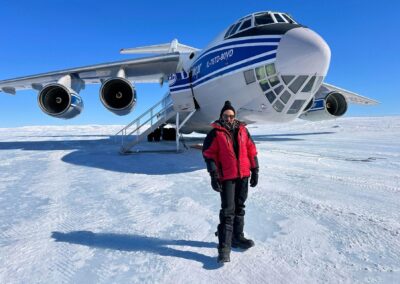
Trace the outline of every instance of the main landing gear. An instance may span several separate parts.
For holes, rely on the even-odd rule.
[[[150,142],[160,142],[161,140],[166,141],[176,141],[176,129],[174,128],[167,128],[163,127],[166,125],[162,125],[156,129],[147,136],[147,141]]]

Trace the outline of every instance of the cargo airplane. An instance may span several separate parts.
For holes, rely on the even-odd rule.
[[[86,84],[100,84],[100,99],[105,108],[118,115],[126,115],[132,111],[137,101],[135,83],[169,82],[169,91],[165,96],[164,101],[173,106],[175,111],[183,113],[180,117],[181,121],[192,111],[192,115],[181,129],[182,133],[198,132],[203,133],[209,130],[209,123],[217,118],[224,102],[229,99],[237,111],[237,119],[250,123],[273,123],[288,122],[298,118],[315,121],[337,118],[345,114],[350,103],[368,105],[375,105],[376,101],[324,82],[329,67],[331,54],[329,46],[317,33],[299,23],[286,13],[266,11],[251,14],[241,18],[229,26],[202,50],[181,44],[175,39],[171,43],[124,49],[120,50],[122,54],[153,54],[152,56],[62,70],[0,81],[0,91],[14,95],[18,90],[33,89],[38,91],[38,105],[44,113],[56,118],[69,119],[79,115],[83,109],[83,101],[80,95]],[[174,123],[174,118],[168,121]]]

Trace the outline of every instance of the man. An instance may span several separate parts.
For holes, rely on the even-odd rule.
[[[257,151],[254,143],[248,131],[243,123],[235,119],[236,112],[229,101],[226,101],[220,113],[220,118],[212,124],[213,129],[208,134],[203,143],[203,156],[206,162],[208,171],[211,177],[211,184],[213,189],[221,194],[221,208],[219,216],[220,221],[217,232],[219,244],[218,247],[218,262],[222,263],[230,261],[230,255],[231,247],[238,248],[247,249],[254,246],[254,242],[244,237],[243,229],[244,227],[245,203],[248,192],[248,181],[251,174],[250,186],[255,187],[258,182],[258,168]]]

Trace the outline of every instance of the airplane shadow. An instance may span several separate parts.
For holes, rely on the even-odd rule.
[[[178,154],[169,155],[165,152],[144,152],[146,150],[154,150],[167,147],[172,150],[175,146],[175,142],[149,143],[147,142],[139,144],[144,151],[130,155],[119,155],[119,144],[116,143],[113,136],[107,136],[107,139],[98,137],[103,135],[65,135],[67,136],[43,136],[45,137],[60,138],[64,137],[73,138],[84,137],[87,139],[71,140],[22,141],[0,142],[0,150],[13,150],[17,149],[31,151],[73,150],[61,158],[62,161],[72,164],[82,166],[102,169],[116,172],[146,174],[151,175],[161,175],[190,172],[200,170],[205,168],[205,164],[200,150],[191,148]],[[312,135],[332,134],[336,132],[312,132],[308,133],[275,134],[265,135],[253,135],[254,142],[271,141],[301,141],[305,139],[295,138],[296,137]],[[203,143],[204,137],[188,137],[183,140],[188,144],[196,143],[199,144]]]
[[[296,138],[292,138],[290,137],[303,136],[322,135],[329,134],[333,134],[337,132],[307,132],[305,133],[298,133],[278,134],[258,135],[252,135],[253,140],[256,141],[260,142],[267,141],[278,141],[276,142],[283,141],[303,141],[306,139]]]
[[[199,262],[203,264],[203,268],[209,270],[220,268],[222,266],[217,263],[215,258],[200,253],[187,250],[181,250],[169,247],[172,246],[187,246],[199,248],[216,248],[217,244],[212,242],[207,242],[184,240],[169,240],[151,237],[136,235],[130,235],[107,233],[94,233],[90,231],[73,231],[68,233],[58,232],[52,232],[51,238],[52,238],[57,242],[63,242],[97,248],[117,250],[122,251],[139,252],[147,252],[163,256],[176,257]]]
[[[107,139],[59,140],[0,142],[0,150],[8,150],[17,149],[29,151],[75,150],[63,156],[61,160],[67,163],[76,165],[103,169],[116,172],[145,174],[154,175],[160,175],[190,172],[206,168],[200,151],[193,149],[177,154],[169,155],[164,153],[160,155],[158,152],[142,152],[131,155],[123,155],[119,154],[119,144],[114,142],[114,136]],[[145,147],[152,149],[156,149],[161,147],[172,149],[175,147],[175,142],[167,144],[146,143]]]

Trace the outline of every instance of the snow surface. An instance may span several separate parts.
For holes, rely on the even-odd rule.
[[[217,240],[214,234],[218,222],[219,196],[212,190],[200,151],[192,148],[180,154],[162,153],[140,153],[126,156],[118,155],[118,146],[110,136],[118,130],[118,126],[61,126],[5,128],[0,129],[0,283],[400,283],[400,117],[382,117],[378,118],[348,118],[316,123],[301,121],[275,126],[249,126],[259,151],[260,181],[259,186],[250,189],[246,210],[246,234],[255,240],[256,246],[247,251],[234,250],[231,255],[231,262],[223,266],[216,264]],[[175,147],[173,142],[161,144],[142,143],[142,147]],[[195,136],[186,139],[188,144],[196,142]]]

